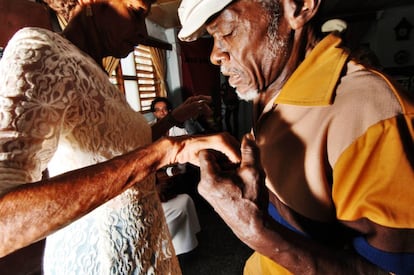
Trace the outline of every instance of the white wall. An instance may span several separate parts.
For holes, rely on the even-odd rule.
[[[167,81],[169,98],[174,106],[179,105],[182,101],[181,94],[177,93],[182,85],[181,60],[179,53],[180,52],[177,37],[177,28],[172,28],[166,29],[158,25],[147,19],[146,21],[148,34],[153,37],[159,39],[172,45],[172,50],[167,50],[166,55],[167,64],[168,64],[166,77]]]
[[[169,29],[166,29],[158,25],[147,19],[146,22],[148,34],[152,37],[156,38],[172,45],[172,50],[166,50],[167,72],[167,76],[166,74],[168,88],[167,87],[170,100],[171,100],[174,106],[178,106],[182,102],[182,98],[180,94],[173,94],[182,86],[181,69],[179,53],[179,48],[177,51],[177,30],[173,28]],[[134,110],[139,111],[137,100],[136,92],[126,92],[126,100],[130,103]],[[120,61],[124,64],[132,61],[132,54]],[[152,121],[154,117],[151,112],[144,115],[148,121]],[[131,87],[131,91],[134,89]]]

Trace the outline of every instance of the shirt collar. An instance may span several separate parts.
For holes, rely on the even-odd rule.
[[[349,54],[345,49],[340,47],[342,39],[336,35],[330,34],[321,41],[316,46],[294,72],[285,84],[274,102],[277,104],[286,104],[312,106],[328,105],[332,103],[335,88]]]

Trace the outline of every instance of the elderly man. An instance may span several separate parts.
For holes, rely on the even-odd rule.
[[[183,0],[179,9],[179,14],[182,25],[179,38],[186,41],[194,40],[206,30],[215,39],[210,61],[219,66],[241,98],[254,101],[255,119],[252,135],[243,139],[242,146],[242,161],[239,168],[230,171],[212,152],[203,152],[200,157],[201,179],[199,190],[242,241],[256,251],[246,263],[245,274],[414,274],[414,215],[413,130],[414,106],[406,94],[400,91],[383,75],[356,62],[343,46],[340,36],[335,32],[319,38],[318,17],[325,0],[215,0]]]

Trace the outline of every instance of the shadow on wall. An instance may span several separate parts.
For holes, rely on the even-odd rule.
[[[52,29],[52,25],[49,12],[45,6],[31,1],[25,0],[0,0],[0,47],[5,47],[7,43],[14,33],[21,28],[25,27],[30,26],[40,27],[48,29]]]

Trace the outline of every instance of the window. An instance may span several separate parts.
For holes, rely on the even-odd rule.
[[[149,111],[151,103],[155,97],[159,94],[160,88],[160,81],[156,76],[156,74],[151,54],[150,47],[141,45],[138,45],[135,49],[134,53],[136,65],[136,73],[138,80],[138,87],[139,97],[141,105],[141,111]]]
[[[120,91],[125,94],[127,100],[133,109],[143,113],[150,112],[150,105],[153,99],[157,96],[167,96],[166,86],[164,81],[166,68],[165,55],[165,50],[172,50],[172,45],[153,37],[147,37],[142,43],[146,45],[138,45],[130,55],[126,58],[119,60],[113,57],[108,57],[104,58],[103,63],[105,69],[109,74],[110,81],[119,88]],[[62,30],[66,27],[67,23],[65,18],[56,13],[57,26],[58,24]],[[0,60],[2,55],[2,50],[0,47]]]
[[[165,86],[161,85],[163,82],[156,70],[152,53],[150,46],[138,45],[126,58],[122,59],[117,67],[112,73],[110,77],[111,82],[119,88],[125,95],[128,101],[134,110],[139,111],[143,113],[150,112],[150,105],[154,98],[158,96],[165,96]]]

